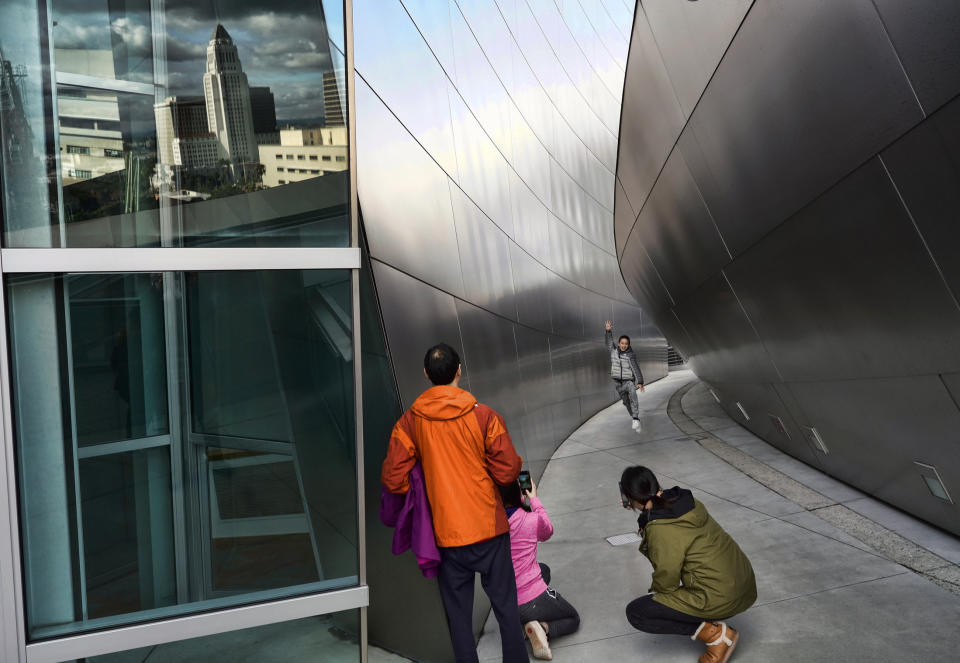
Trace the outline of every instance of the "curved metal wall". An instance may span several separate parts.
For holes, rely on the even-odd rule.
[[[914,462],[933,465],[953,499],[960,499],[960,304],[960,233],[957,228],[960,200],[960,8],[956,2],[877,0],[764,0],[717,3],[652,0],[637,6],[626,78],[617,176],[616,249],[628,287],[735,419],[779,448],[867,492],[959,535],[958,506],[933,496]]]
[[[613,226],[615,168],[622,88],[633,8],[621,0],[578,0],[561,4],[520,0],[355,0],[357,162],[360,204],[389,351],[403,406],[408,406],[428,385],[422,375],[422,352],[440,339],[461,349],[465,378],[462,385],[504,415],[516,447],[537,477],[561,441],[587,418],[614,400],[603,342],[603,320],[613,318],[616,331],[632,335],[648,382],[666,375],[666,341],[626,290],[616,259]],[[444,617],[435,586],[420,579],[413,560],[392,558],[384,529],[370,524],[371,640],[423,660],[451,660],[449,643],[436,641]],[[407,613],[418,622],[396,619],[400,604],[413,606]],[[379,467],[368,468],[368,485],[379,486]],[[478,632],[487,611],[480,608],[476,625]],[[367,436],[367,446],[386,445]]]

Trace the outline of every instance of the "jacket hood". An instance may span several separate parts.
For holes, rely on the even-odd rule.
[[[708,515],[705,507],[694,499],[690,490],[675,487],[662,491],[662,498],[674,501],[661,508],[655,508],[650,511],[647,520],[647,524],[662,519],[675,519],[678,523],[693,527],[701,527],[706,523]]]
[[[457,387],[449,385],[433,386],[423,393],[415,400],[410,409],[416,415],[429,420],[449,420],[461,417],[471,411],[477,404],[477,400],[471,393]]]

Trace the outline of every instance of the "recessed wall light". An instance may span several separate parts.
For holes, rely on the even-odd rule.
[[[783,435],[788,439],[790,439],[790,435],[781,418],[778,416],[768,412],[768,415],[775,428],[779,433]]]
[[[749,421],[750,417],[740,402],[739,401],[735,403],[737,407],[743,415],[746,420]]]
[[[936,468],[934,466],[916,461],[914,463],[918,469],[928,488],[933,496],[953,504],[954,503]]]
[[[829,449],[816,429],[812,427],[804,427],[804,430],[809,441],[816,450],[825,455],[829,453]]]
[[[709,390],[711,394],[715,400],[718,404],[721,403],[720,397],[718,395],[714,390],[714,389],[710,388]]]

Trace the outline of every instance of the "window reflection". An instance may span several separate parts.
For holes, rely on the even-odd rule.
[[[11,367],[29,636],[37,638],[354,585],[358,567],[352,323],[349,270],[281,270],[150,274],[10,275],[6,285],[12,356]]]
[[[28,160],[30,144],[42,164],[44,114],[27,112],[31,107],[57,108],[59,143],[52,152],[46,142],[48,168],[4,189],[4,244],[13,247],[70,247],[242,245],[301,246],[348,246],[348,136],[345,120],[344,61],[325,25],[324,4],[311,0],[280,0],[269,4],[198,0],[53,0],[51,33],[54,98],[43,98],[44,51],[25,53],[19,48],[0,68],[5,110],[16,107],[2,123],[4,171]],[[54,194],[50,206],[18,206],[18,200],[42,200],[43,189],[62,188],[62,207]],[[48,30],[36,14],[34,26],[0,23],[0,50],[9,39],[8,29]]]
[[[153,69],[150,0],[52,0],[53,28],[52,34],[55,51],[55,67],[57,72],[137,82],[153,83]]]

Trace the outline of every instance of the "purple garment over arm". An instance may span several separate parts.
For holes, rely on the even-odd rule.
[[[395,527],[392,548],[393,554],[398,555],[411,548],[416,557],[421,571],[425,577],[432,578],[438,575],[440,559],[432,524],[432,515],[427,498],[422,468],[418,462],[410,472],[410,488],[405,495],[390,493],[383,485],[381,494],[380,519],[386,525]]]

